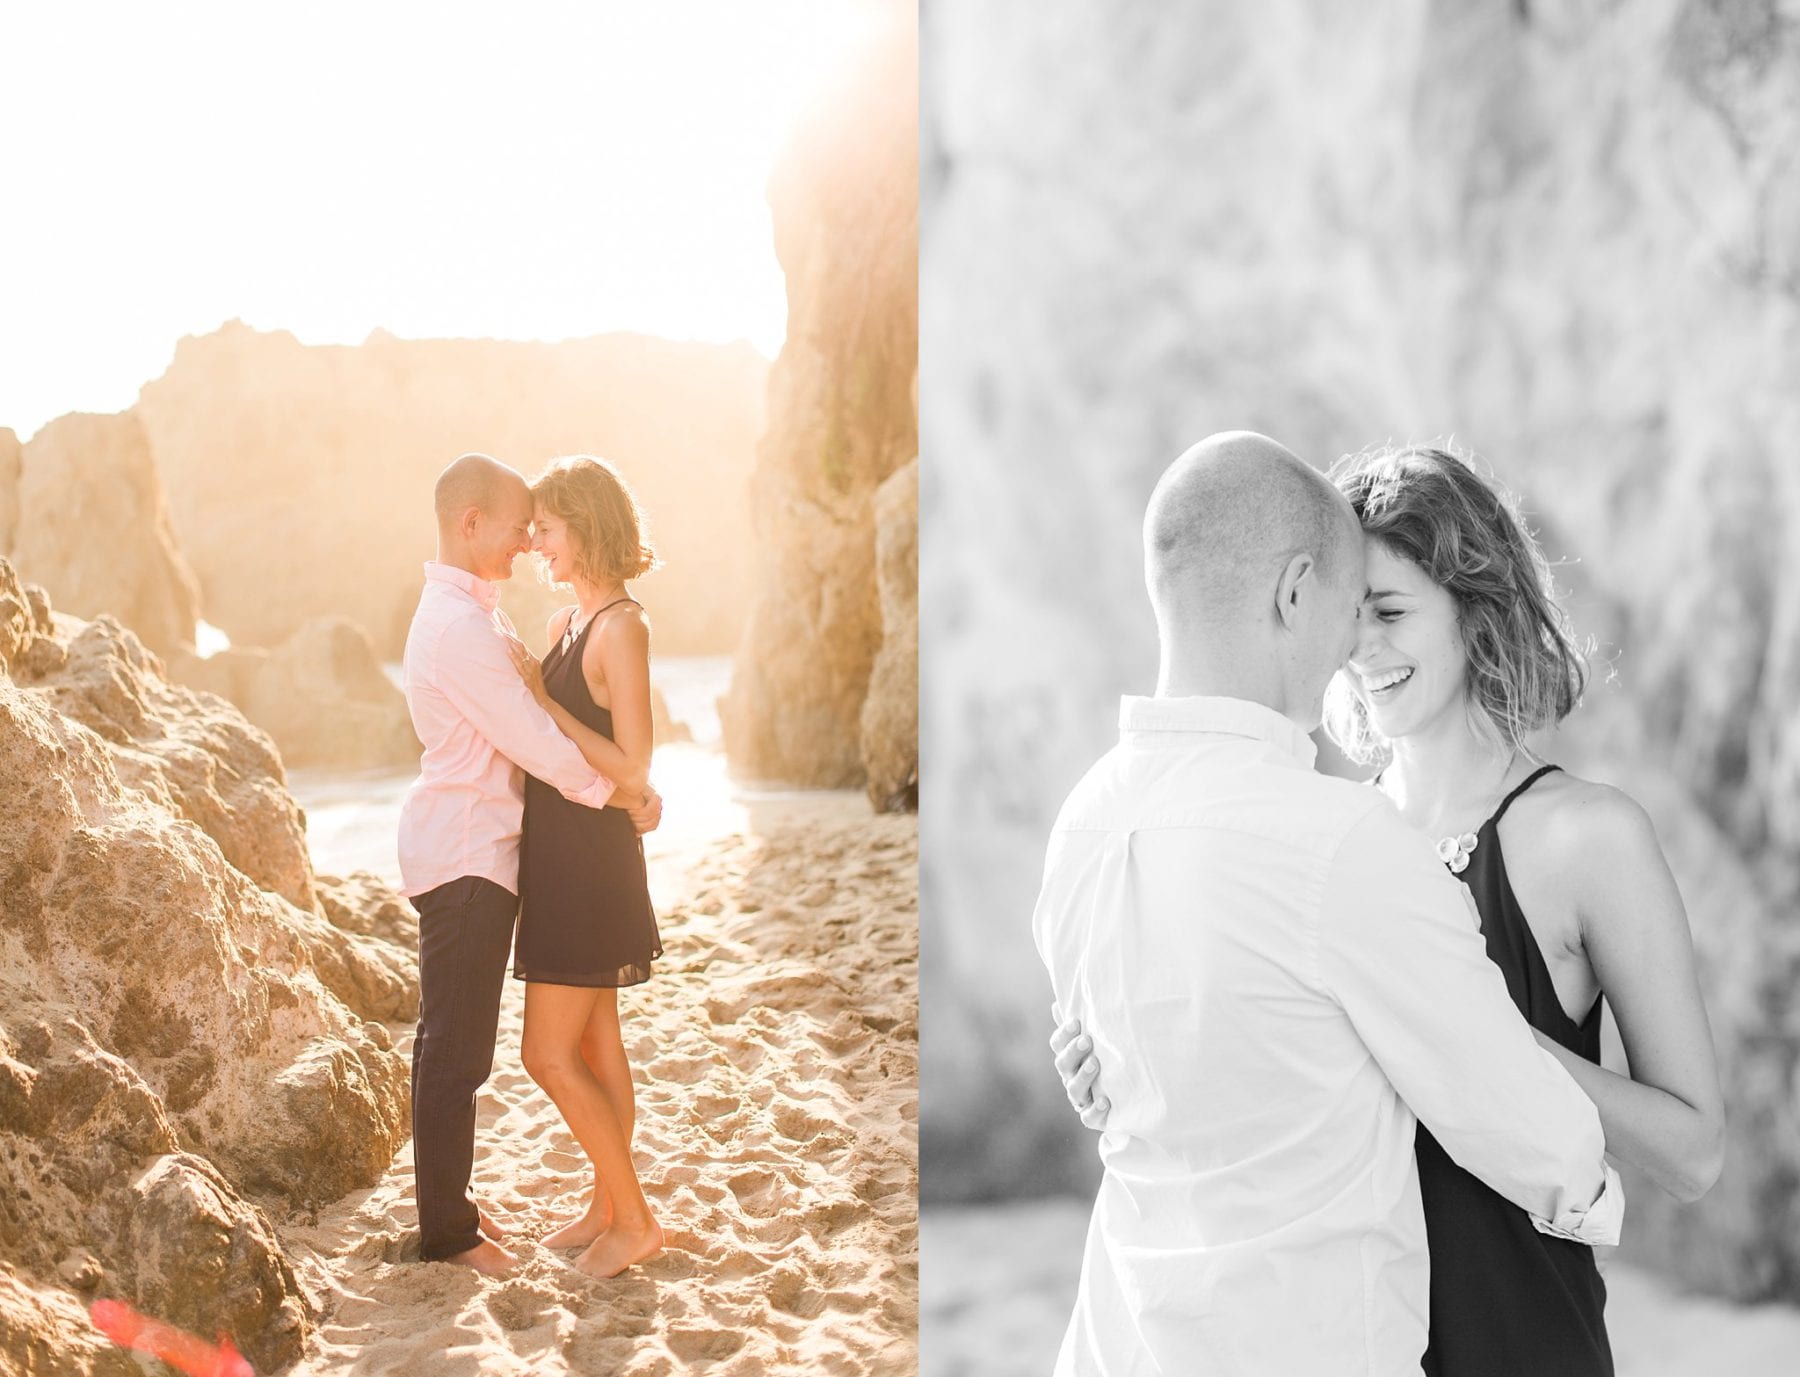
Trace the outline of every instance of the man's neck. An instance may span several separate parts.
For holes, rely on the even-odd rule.
[[[484,581],[490,581],[474,567],[471,557],[465,552],[447,552],[440,545],[435,562],[460,570]]]
[[[1258,704],[1292,721],[1304,733],[1313,728],[1294,719],[1288,689],[1277,667],[1267,662],[1267,657],[1246,649],[1205,654],[1165,652],[1160,663],[1156,697],[1202,696],[1231,698]]]

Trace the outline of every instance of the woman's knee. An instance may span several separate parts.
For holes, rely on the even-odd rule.
[[[522,1060],[527,1073],[539,1087],[552,1094],[586,1071],[581,1055],[566,1047],[527,1039],[522,1049]]]

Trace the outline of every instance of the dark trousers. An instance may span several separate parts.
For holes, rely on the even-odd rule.
[[[519,904],[517,897],[489,879],[465,875],[411,899],[419,915],[420,1015],[412,1051],[412,1098],[415,1177],[422,1260],[439,1260],[467,1251],[480,1243],[478,1211],[468,1191],[473,1159],[477,1092],[492,1071],[505,970]]]

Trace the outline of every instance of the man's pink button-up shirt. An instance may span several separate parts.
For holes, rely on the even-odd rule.
[[[499,606],[497,586],[463,570],[434,561],[424,564],[425,586],[408,635],[403,662],[404,690],[415,731],[424,747],[418,779],[406,795],[399,822],[399,859],[405,895],[414,896],[466,875],[487,878],[516,894],[523,809],[523,776],[526,772],[552,785],[570,800],[595,808],[605,806],[615,786],[597,773],[533,698],[511,660],[503,635],[514,630]]]

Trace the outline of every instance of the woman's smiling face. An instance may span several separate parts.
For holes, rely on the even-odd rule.
[[[555,583],[566,584],[572,581],[575,572],[572,545],[566,524],[540,503],[534,508],[532,548],[544,561],[548,575]]]
[[[1355,694],[1366,705],[1373,728],[1390,740],[1410,735],[1439,720],[1446,710],[1463,713],[1467,667],[1453,595],[1430,579],[1423,569],[1372,538],[1366,545],[1365,563],[1368,592],[1362,611],[1356,646],[1344,671]]]

